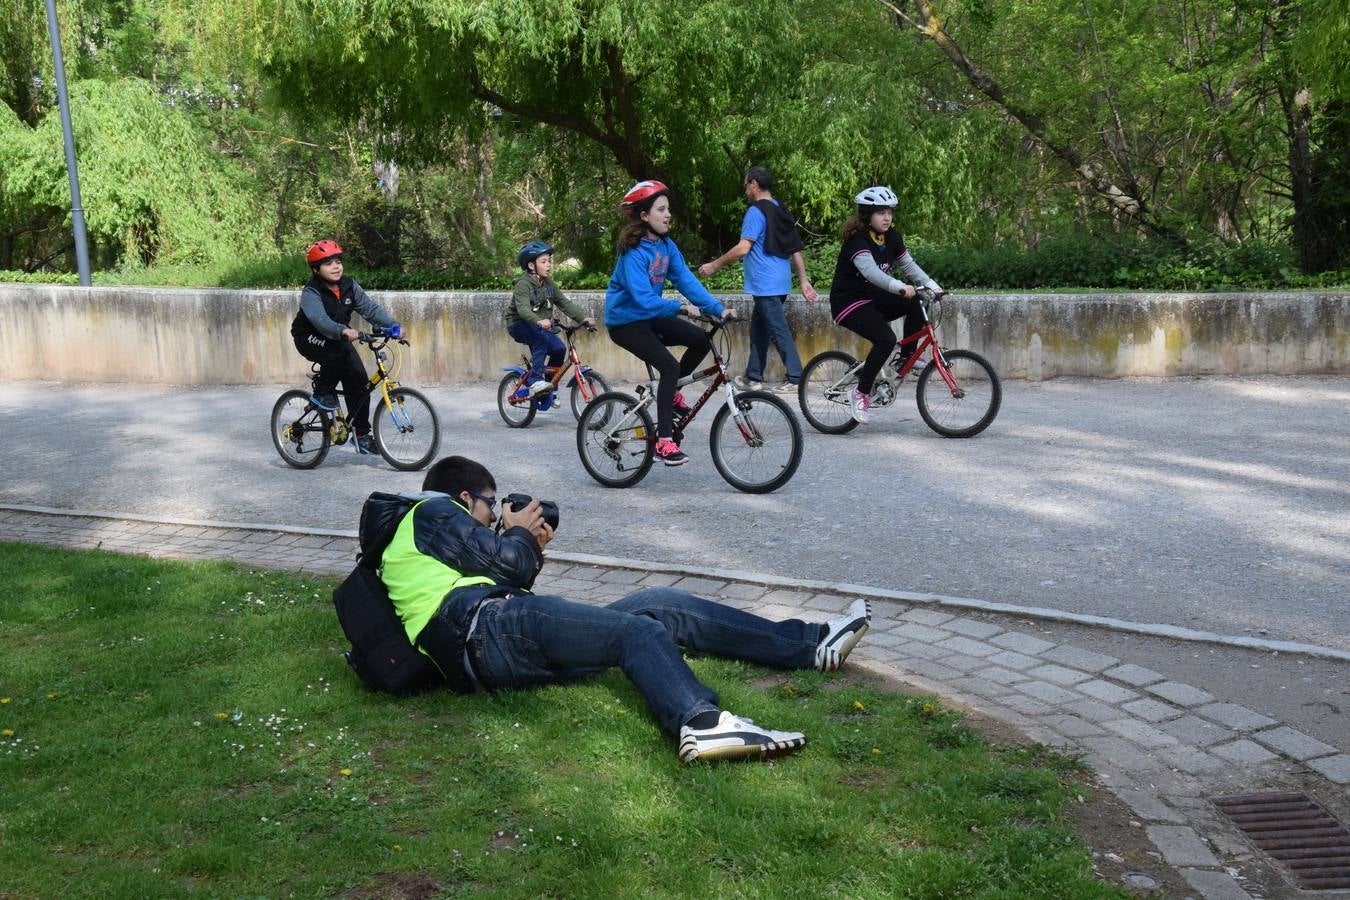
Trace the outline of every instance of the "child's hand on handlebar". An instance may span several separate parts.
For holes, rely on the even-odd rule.
[[[680,313],[691,319],[698,319],[701,315],[701,311],[697,306],[687,303],[682,305]]]
[[[539,328],[546,330],[552,329],[552,321],[546,318],[538,320],[537,324]]]
[[[587,317],[583,319],[582,324],[588,331],[595,331],[595,319],[592,317]]]
[[[733,308],[725,308],[722,314],[721,318],[723,322],[740,318],[737,310]]]
[[[351,342],[355,342],[359,340],[360,334],[357,330],[350,328],[344,328],[341,333],[341,338],[346,341]]]

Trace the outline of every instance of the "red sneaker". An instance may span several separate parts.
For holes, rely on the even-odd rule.
[[[688,457],[683,453],[675,442],[669,438],[658,438],[654,450],[656,456],[667,466],[679,466],[688,461]]]
[[[676,392],[673,399],[673,409],[678,412],[683,413],[688,412],[691,408],[684,396],[682,392]]]

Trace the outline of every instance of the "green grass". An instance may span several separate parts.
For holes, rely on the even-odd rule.
[[[1037,747],[992,746],[934,699],[894,693],[867,679],[776,672],[722,660],[695,659],[697,673],[721,692],[725,706],[772,726],[804,730],[810,739],[804,752],[777,762],[682,766],[637,694],[618,673],[577,685],[484,697],[435,692],[399,700],[366,692],[346,669],[329,595],[333,582],[233,566],[0,544],[0,641],[0,895],[37,896],[321,896],[355,888],[357,895],[591,896],[1118,897],[1122,892],[1093,878],[1089,853],[1066,824],[1065,808],[1082,795],[1075,762]]]

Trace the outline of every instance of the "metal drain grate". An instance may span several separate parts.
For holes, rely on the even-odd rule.
[[[1305,890],[1323,890],[1350,888],[1350,832],[1302,791],[1236,795],[1214,798],[1213,803],[1242,830],[1256,846],[1284,864],[1292,873],[1298,886]]]

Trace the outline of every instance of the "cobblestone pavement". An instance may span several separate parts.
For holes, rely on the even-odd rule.
[[[1305,790],[1343,821],[1350,819],[1350,734],[1333,746],[1285,723],[1271,710],[1240,704],[1240,681],[1225,695],[1174,680],[1134,661],[1068,642],[1026,620],[929,604],[874,599],[875,624],[850,660],[1013,725],[1033,740],[1079,752],[1101,782],[1129,806],[1161,855],[1204,898],[1293,896],[1299,893],[1214,808],[1211,797],[1290,787]],[[337,575],[350,569],[356,546],[353,533],[309,529],[237,528],[167,519],[47,514],[0,508],[0,539],[192,559],[240,559],[254,566]],[[602,566],[577,555],[551,552],[536,589],[594,603],[610,602],[641,586],[672,585],[774,618],[824,617],[841,611],[858,593],[846,590],[797,590],[780,586],[784,579],[718,578],[691,568],[610,561]]]

